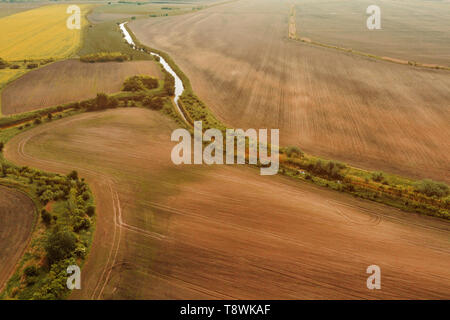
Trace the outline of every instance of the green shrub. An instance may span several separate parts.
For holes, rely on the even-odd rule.
[[[175,93],[175,79],[171,74],[166,71],[164,71],[165,77],[164,88],[164,92],[169,96],[173,96]]]
[[[89,206],[87,209],[87,212],[86,212],[88,216],[92,217],[95,213],[95,206],[91,206],[93,205]]]
[[[103,109],[107,108],[109,104],[109,100],[107,95],[104,93],[98,93],[96,99],[96,105],[97,109]]]
[[[425,179],[416,183],[414,187],[416,191],[426,195],[430,197],[432,196],[443,197],[449,195],[449,188],[445,183],[439,182],[434,181],[430,179]]]
[[[41,216],[44,223],[47,224],[47,225],[51,223],[52,216],[47,210],[43,209],[41,211]]]
[[[74,181],[78,180],[78,175],[77,171],[74,170],[70,172],[67,176],[70,180],[76,180]]]
[[[157,88],[159,84],[157,79],[148,76],[142,75],[136,75],[138,76],[133,76],[126,79],[123,85],[123,91],[130,91],[134,92],[139,91],[143,91],[147,89],[149,90]]]
[[[113,97],[112,97],[110,98],[109,99],[108,104],[110,108],[115,108],[119,106],[119,102],[117,98]]]
[[[153,89],[157,88],[159,84],[157,79],[153,78],[154,77],[144,76],[139,76],[139,78],[144,86],[146,88],[150,90]]]
[[[372,180],[376,182],[382,182],[384,180],[384,176],[383,172],[376,172],[372,173]]]
[[[144,90],[144,87],[142,83],[137,76],[133,76],[126,79],[123,85],[123,91],[139,91]]]
[[[33,69],[38,67],[39,65],[36,63],[31,63],[27,65],[27,69]]]
[[[304,152],[301,151],[300,148],[299,148],[295,146],[290,146],[285,149],[284,152],[288,157],[302,157],[304,156]]]
[[[160,97],[156,97],[152,98],[153,97],[146,96],[143,100],[143,104],[144,106],[154,110],[161,110],[164,106],[164,99]]]
[[[39,199],[43,204],[47,204],[50,201],[54,199],[54,195],[52,191],[51,190],[47,190],[43,192]]]
[[[74,222],[73,230],[76,232],[78,232],[82,230],[86,230],[90,228],[91,224],[90,219],[86,217],[82,217],[78,216],[75,219],[75,224]]]
[[[50,265],[63,259],[71,257],[76,247],[76,237],[71,231],[65,230],[60,230],[56,227],[49,236],[45,244],[45,249],[47,256]]]
[[[24,272],[25,276],[30,277],[37,276],[38,274],[38,270],[36,266],[32,265],[33,266],[29,266],[24,269]]]

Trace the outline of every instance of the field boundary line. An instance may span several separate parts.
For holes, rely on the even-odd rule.
[[[337,51],[349,53],[353,55],[358,56],[369,58],[375,60],[388,62],[407,66],[420,68],[424,69],[439,70],[450,71],[450,66],[446,66],[435,64],[431,64],[423,63],[415,61],[411,61],[384,56],[380,56],[366,52],[351,49],[321,42],[313,40],[309,38],[305,37],[300,37],[297,32],[296,25],[296,16],[295,5],[292,5],[289,15],[288,26],[288,40],[290,40],[318,47],[333,49]]]

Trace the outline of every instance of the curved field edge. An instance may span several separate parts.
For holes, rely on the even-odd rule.
[[[450,192],[447,184],[426,179],[420,181],[384,172],[363,170],[343,163],[306,154],[296,147],[280,147],[280,173],[295,179],[309,182],[341,192],[345,192],[361,198],[385,204],[409,212],[415,212],[446,219],[450,219]],[[126,24],[125,27],[131,36],[138,49],[142,49],[147,52],[154,52],[162,56],[181,79],[185,89],[180,99],[180,108],[191,126],[194,121],[203,121],[203,129],[217,128],[225,134],[227,126],[217,119],[211,111],[194,93],[189,79],[168,54],[162,51],[142,44]],[[443,190],[442,194],[425,191],[427,188]]]
[[[7,282],[15,271],[24,252],[28,246],[37,221],[37,212],[36,199],[32,199],[27,193],[15,184],[3,183],[0,186],[0,191],[9,196],[5,199],[0,199],[0,206],[7,211],[2,212],[2,221],[4,222],[0,227],[4,229],[0,245],[2,252],[0,268],[0,294],[5,287]]]
[[[61,299],[67,297],[71,291],[66,287],[67,275],[66,268],[70,265],[77,265],[81,268],[87,258],[95,229],[95,207],[93,195],[84,180],[77,177],[76,171],[67,176],[42,171],[24,166],[20,167],[6,160],[0,152],[0,185],[5,185],[25,193],[34,203],[36,210],[35,222],[29,243],[19,261],[14,273],[8,281],[4,289],[0,294],[1,299]],[[49,261],[49,252],[46,248],[47,244],[56,246],[61,240],[56,235],[71,235],[70,246],[58,255],[53,252],[54,257]],[[0,142],[2,146],[7,141],[18,134],[39,125],[41,123],[34,123],[23,128],[13,127],[0,130]],[[72,111],[61,113],[61,118],[76,113]],[[53,242],[49,242],[53,235]]]
[[[367,52],[360,51],[356,50],[350,48],[342,47],[335,45],[317,41],[306,37],[300,37],[297,32],[296,23],[296,6],[292,4],[289,15],[288,32],[288,38],[294,41],[298,41],[302,43],[326,48],[348,53],[359,56],[361,56],[377,60],[420,68],[429,69],[443,70],[450,71],[450,67],[436,64],[417,62],[419,61],[406,60],[385,56],[381,56]]]

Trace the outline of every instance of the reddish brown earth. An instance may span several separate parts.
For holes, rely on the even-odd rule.
[[[5,156],[16,163],[63,173],[76,168],[92,187],[97,203],[97,227],[92,250],[82,272],[82,290],[73,293],[73,298],[94,299],[207,299],[223,298],[258,299],[313,299],[318,298],[409,299],[450,298],[450,224],[445,221],[403,212],[279,176],[260,176],[257,170],[244,166],[174,166],[170,160],[170,134],[177,125],[161,114],[144,109],[126,108],[84,114],[44,124],[15,137],[6,145]],[[371,291],[366,288],[366,268],[373,263],[381,267],[381,290]]]

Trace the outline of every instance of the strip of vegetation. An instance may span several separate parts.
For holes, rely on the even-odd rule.
[[[339,162],[327,160],[306,154],[296,147],[280,148],[280,173],[296,179],[314,183],[321,186],[348,193],[358,197],[389,205],[410,212],[415,212],[446,219],[450,219],[450,196],[449,188],[445,183],[437,182],[428,179],[420,181],[409,179],[392,174],[362,170]],[[187,119],[192,125],[194,121],[202,121],[204,131],[213,128],[220,129],[224,134],[227,127],[221,123],[200,99],[194,94],[189,80],[168,54],[161,51],[141,44],[128,27],[127,28],[138,49],[148,53],[153,52],[163,57],[183,82],[185,90],[180,98],[180,106]]]
[[[101,53],[96,53],[85,55],[80,57],[80,61],[89,63],[104,62],[122,62],[130,60],[130,58],[128,55],[118,52],[99,52]]]

